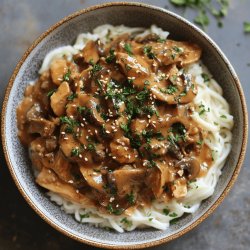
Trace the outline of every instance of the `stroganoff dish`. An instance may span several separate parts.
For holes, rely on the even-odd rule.
[[[17,108],[18,135],[22,143],[28,147],[37,183],[42,187],[50,191],[48,195],[68,213],[73,213],[78,221],[92,223],[98,226],[113,228],[120,232],[146,226],[165,229],[185,213],[194,213],[198,208],[201,201],[212,195],[226,158],[231,148],[231,131],[233,124],[233,118],[229,113],[228,103],[222,96],[222,90],[200,61],[202,49],[195,43],[167,39],[168,33],[155,26],[149,29],[120,26],[103,25],[95,29],[93,33],[79,34],[75,46],[65,46],[51,51],[45,58],[37,80],[26,88],[23,100]]]

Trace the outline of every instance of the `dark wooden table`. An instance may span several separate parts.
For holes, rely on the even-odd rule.
[[[71,0],[0,0],[0,98],[1,107],[4,94],[4,90],[15,66],[21,56],[34,39],[51,25],[63,17],[79,9],[105,1],[97,0],[93,1]],[[214,249],[241,250],[250,249],[250,198],[249,193],[250,167],[250,153],[248,148],[246,160],[235,186],[223,203],[208,219],[195,229],[179,239],[153,249],[189,250],[197,249],[210,250]],[[26,203],[18,191],[10,177],[1,148],[0,150],[0,250],[14,250],[18,249],[27,250],[38,250],[51,249],[55,250],[78,249],[96,249],[72,240],[54,230],[41,219]],[[233,64],[241,80],[248,103],[250,108],[250,35],[243,34],[243,21],[250,21],[250,0],[231,0],[231,7],[228,15],[224,20],[224,28],[218,28],[215,21],[211,19],[211,24],[206,31],[219,45]],[[182,15],[183,10],[173,8],[167,0],[149,1],[144,2],[168,8]],[[191,10],[184,14],[189,20],[193,20],[194,14]]]

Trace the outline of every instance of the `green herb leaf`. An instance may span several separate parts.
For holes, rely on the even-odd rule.
[[[128,220],[125,216],[120,222],[124,224],[125,225],[127,226],[125,227],[131,227],[133,225],[132,221]]]
[[[250,22],[244,22],[243,26],[244,24],[244,32],[246,33],[250,33]]]
[[[77,97],[77,93],[73,93],[69,96],[68,96],[67,100],[71,101],[75,98]]]
[[[106,59],[105,61],[109,64],[113,62],[115,58],[115,53],[114,55],[115,50],[114,49],[110,49],[109,55]]]
[[[168,216],[170,212],[169,209],[166,208],[164,209],[163,210],[164,215]]]
[[[156,57],[155,53],[152,52],[152,46],[145,46],[143,49],[143,53],[150,59],[155,59]]]
[[[131,44],[127,43],[125,43],[124,48],[128,55],[131,56],[133,55]]]
[[[130,205],[134,205],[135,203],[135,197],[132,191],[131,193],[126,195],[126,198]]]
[[[72,148],[71,152],[71,156],[74,157],[75,156],[79,156],[80,152],[79,148]]]
[[[70,80],[70,78],[71,72],[69,68],[67,72],[63,77],[63,80],[69,82]]]
[[[52,90],[47,93],[47,97],[51,97],[56,91],[56,89],[54,89]]]

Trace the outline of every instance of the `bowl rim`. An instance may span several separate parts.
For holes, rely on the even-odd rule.
[[[246,151],[248,134],[248,116],[247,107],[243,91],[239,79],[236,74],[235,71],[227,58],[216,43],[204,32],[186,19],[168,10],[152,5],[136,2],[110,2],[96,5],[76,11],[57,22],[41,34],[31,45],[26,51],[19,61],[13,72],[13,73],[7,85],[5,92],[1,116],[1,130],[3,150],[7,165],[14,181],[19,191],[34,211],[45,221],[51,226],[58,231],[69,237],[82,243],[88,244],[97,247],[112,249],[140,249],[159,245],[175,239],[185,234],[197,226],[211,214],[221,203],[228,194],[237,178],[243,163]],[[50,220],[48,216],[43,213],[29,197],[26,193],[25,189],[22,187],[11,163],[7,147],[7,142],[5,134],[6,120],[6,111],[10,92],[21,67],[29,55],[37,46],[45,38],[58,27],[67,22],[83,14],[100,9],[107,8],[113,6],[132,6],[159,11],[172,17],[186,24],[205,38],[216,51],[225,64],[226,64],[233,79],[240,97],[243,116],[243,136],[240,154],[232,176],[222,193],[207,211],[195,221],[180,231],[160,239],[142,243],[136,243],[132,245],[114,245],[116,244],[98,242],[94,240],[86,239],[77,236],[60,227],[56,222]]]

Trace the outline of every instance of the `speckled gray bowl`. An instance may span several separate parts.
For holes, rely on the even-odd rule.
[[[89,8],[75,13],[59,22],[39,37],[27,51],[17,66],[8,85],[4,101],[2,115],[2,134],[3,146],[6,160],[13,178],[19,190],[31,207],[47,222],[59,231],[70,237],[85,243],[101,247],[117,249],[121,248],[126,249],[144,248],[172,240],[182,235],[193,228],[209,216],[221,202],[227,194],[235,181],[239,172],[245,154],[247,137],[247,111],[243,92],[238,79],[231,65],[216,44],[205,34],[195,27],[191,23],[176,15],[163,9],[137,3],[110,3]],[[43,191],[35,184],[27,151],[20,143],[17,136],[16,107],[23,97],[24,90],[29,81],[36,79],[38,75],[38,71],[45,56],[50,50],[63,45],[71,44],[79,33],[90,31],[97,26],[106,23],[116,25],[123,24],[129,26],[148,26],[155,24],[170,32],[172,38],[183,40],[188,40],[198,43],[203,49],[203,61],[223,88],[225,97],[230,104],[235,121],[233,132],[233,147],[213,196],[204,201],[196,213],[184,216],[177,224],[164,231],[160,231],[152,229],[138,230],[121,234],[87,225],[83,225],[76,222],[71,215],[66,214],[45,196]]]

